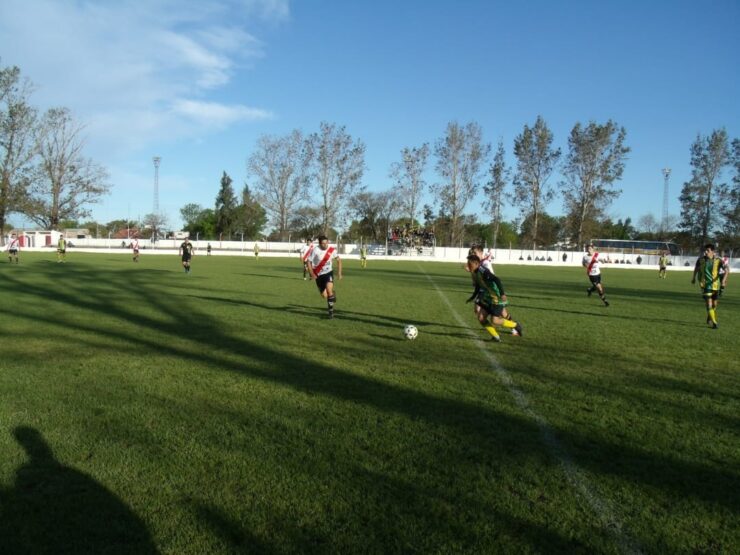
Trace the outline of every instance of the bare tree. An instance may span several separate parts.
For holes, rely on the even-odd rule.
[[[442,183],[434,185],[433,190],[437,194],[441,210],[450,215],[449,245],[456,244],[462,233],[462,217],[466,204],[477,194],[482,176],[481,168],[490,154],[490,144],[483,144],[482,129],[476,122],[471,122],[463,127],[456,122],[450,122],[443,137],[435,143],[435,154],[437,159],[436,170],[443,179]]]
[[[101,196],[109,191],[107,170],[82,155],[84,141],[81,135],[83,127],[74,121],[69,111],[65,108],[57,108],[48,110],[42,119],[39,146],[40,162],[36,169],[33,181],[29,189],[29,195],[21,204],[23,213],[32,220],[47,229],[58,229],[60,222],[64,220],[75,220],[89,216],[88,204],[98,202]]]
[[[24,197],[29,184],[33,159],[37,152],[37,111],[28,104],[32,86],[29,81],[21,79],[19,67],[0,68],[0,231],[4,229],[8,214],[17,209],[19,199]],[[0,232],[0,243],[3,238]]]
[[[402,204],[397,191],[391,190],[380,192],[370,192],[362,191],[353,197],[353,211],[360,220],[359,231],[369,234],[375,243],[384,242],[388,230]]]
[[[390,177],[394,179],[397,185],[402,208],[408,215],[410,225],[414,224],[417,210],[426,185],[423,177],[429,154],[429,145],[425,142],[421,147],[403,148],[401,152],[402,161],[391,165]]]
[[[288,235],[290,219],[299,202],[306,199],[311,152],[310,146],[304,139],[300,130],[294,130],[288,135],[280,137],[263,136],[258,139],[255,151],[248,160],[248,173],[256,178],[254,185],[256,198],[270,215],[272,222],[277,228],[280,237],[283,241]]]
[[[500,139],[493,162],[489,169],[490,180],[484,186],[484,190],[486,194],[485,206],[491,213],[493,228],[493,248],[496,249],[501,220],[501,211],[503,204],[503,196],[509,181],[511,171],[507,166],[505,162],[505,152],[503,142]]]
[[[537,248],[539,217],[544,211],[546,206],[555,194],[547,185],[547,181],[556,167],[561,155],[561,151],[552,147],[553,135],[541,115],[537,117],[534,127],[524,126],[524,131],[514,140],[514,153],[517,159],[517,170],[514,177],[514,202],[519,205],[524,218],[532,217],[531,237],[532,247]]]
[[[162,214],[151,213],[146,215],[143,220],[144,227],[146,231],[144,235],[146,238],[150,238],[155,241],[165,236],[168,223],[166,216]]]
[[[571,132],[568,142],[569,148],[563,172],[566,179],[561,184],[565,209],[572,232],[572,237],[577,245],[583,245],[584,225],[595,221],[612,200],[619,195],[620,191],[612,189],[613,184],[621,178],[624,168],[624,161],[630,149],[624,145],[626,130],[610,120],[602,125],[590,121],[584,128],[580,123],[576,123]]]
[[[327,235],[329,229],[341,218],[349,200],[361,187],[361,181],[365,167],[364,159],[365,145],[359,140],[354,140],[346,131],[345,127],[322,122],[318,133],[313,134],[308,138],[312,154],[312,164],[311,179],[318,191],[322,232]]]
[[[637,224],[637,228],[643,233],[651,234],[656,234],[660,229],[660,224],[652,213],[648,213],[638,218]]]
[[[691,235],[698,245],[705,243],[711,235],[716,232],[721,224],[719,218],[731,200],[731,193],[726,183],[720,182],[722,171],[731,161],[731,157],[727,133],[725,129],[713,130],[712,135],[705,137],[698,135],[691,147],[692,180],[683,184],[680,200],[682,206],[681,215],[681,227]]]

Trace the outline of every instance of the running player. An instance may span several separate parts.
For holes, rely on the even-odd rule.
[[[707,318],[707,322],[713,330],[718,328],[717,317],[716,313],[718,304],[718,297],[721,290],[726,284],[728,272],[722,259],[716,255],[713,243],[704,246],[704,256],[699,259],[696,264],[694,270],[691,283],[695,284],[697,276],[699,277],[699,285],[702,290],[702,294],[706,302]]]
[[[134,237],[134,238],[131,243],[131,247],[133,252],[133,262],[138,263],[140,246],[139,243],[138,237]]]
[[[603,286],[601,282],[601,278],[599,258],[599,254],[592,243],[586,246],[586,253],[583,258],[582,264],[586,269],[587,275],[592,285],[587,291],[587,295],[590,297],[594,291],[598,291],[600,297],[606,308],[610,305],[606,298]]]
[[[500,342],[501,338],[494,326],[500,326],[515,331],[517,335],[522,336],[522,328],[520,324],[512,320],[508,320],[503,317],[504,306],[501,300],[506,296],[500,279],[483,266],[479,257],[473,253],[467,256],[467,269],[471,274],[475,286],[475,290],[467,302],[475,300],[480,309],[477,313],[478,321],[491,336],[492,341]]]
[[[191,259],[194,253],[194,248],[188,237],[186,237],[181,245],[180,244],[179,252],[182,261],[182,265],[186,273],[190,273]]]
[[[18,237],[13,233],[8,244],[7,248],[9,260],[12,263],[14,259],[17,265],[19,261],[20,242]]]
[[[492,262],[493,254],[491,250],[485,253],[483,247],[479,244],[474,244],[469,250],[468,255],[475,254],[480,260],[480,265],[492,274],[495,274]],[[500,303],[503,307],[502,317],[510,320],[512,319],[507,307],[508,305],[508,301],[505,294],[500,301]],[[478,315],[480,308],[477,303],[474,307],[474,312]],[[515,329],[512,333],[516,335],[517,333]]]
[[[335,248],[329,245],[328,238],[323,235],[318,238],[319,244],[313,248],[307,260],[311,278],[316,280],[317,286],[322,297],[327,300],[328,311],[328,315],[331,320],[334,316],[334,307],[336,300],[336,296],[334,292],[334,283],[332,263],[335,259],[337,263],[338,279],[342,280],[342,262]]]
[[[300,252],[300,256],[302,261],[303,267],[303,279],[307,281],[307,276],[309,272],[308,263],[308,259],[314,247],[313,241],[309,237],[306,241],[305,245],[301,248]]]

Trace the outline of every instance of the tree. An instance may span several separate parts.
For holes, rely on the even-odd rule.
[[[293,212],[289,226],[290,229],[295,235],[304,239],[314,238],[322,233],[322,215],[321,211],[318,207],[302,206]]]
[[[296,130],[284,137],[263,136],[258,139],[256,148],[248,162],[248,173],[256,178],[255,189],[255,198],[266,209],[282,240],[287,237],[289,220],[292,212],[300,201],[305,200],[307,191],[311,152],[310,146],[304,139],[300,131]]]
[[[547,185],[547,181],[554,170],[561,156],[561,150],[552,148],[553,136],[542,116],[538,116],[534,127],[524,126],[523,132],[517,136],[514,142],[514,153],[517,159],[517,170],[514,177],[514,201],[520,208],[523,217],[532,216],[532,225],[529,231],[532,248],[536,249],[539,237],[539,217],[555,193]]]
[[[235,210],[237,206],[237,200],[232,185],[232,180],[228,174],[224,171],[220,183],[220,189],[217,195],[215,205],[216,228],[215,231],[219,234],[230,235],[233,230],[232,228],[235,220]]]
[[[242,194],[241,202],[236,209],[236,216],[234,224],[235,231],[242,233],[249,240],[256,239],[261,236],[261,232],[267,221],[266,211],[251,193],[247,184],[245,184]],[[285,240],[284,234],[287,229],[287,222],[284,230],[280,230],[280,239]]]
[[[37,126],[37,111],[28,104],[32,87],[29,81],[21,79],[19,67],[0,68],[0,231],[5,228],[7,216],[18,208],[18,200],[24,196],[30,181],[32,162],[38,150]],[[0,243],[5,233],[0,233]]]
[[[543,212],[538,215],[538,236],[540,239],[540,244],[550,246],[555,245],[561,241],[563,237],[564,218],[553,217]],[[528,244],[528,239],[533,236],[532,228],[534,225],[535,216],[532,212],[522,222],[520,231],[522,244]]]
[[[582,246],[584,242],[584,229],[588,222],[595,222],[597,218],[609,204],[621,192],[612,188],[615,181],[620,180],[624,169],[624,161],[630,149],[624,145],[626,130],[610,120],[602,125],[591,121],[584,127],[577,122],[571,131],[568,141],[569,150],[566,159],[563,172],[566,179],[561,184],[565,209],[571,233],[571,238],[577,245]]]
[[[642,216],[638,219],[637,223],[637,227],[641,233],[651,237],[655,236],[661,227],[661,223],[657,220],[653,214],[649,213]]]
[[[403,148],[401,152],[402,161],[392,164],[390,174],[395,181],[398,188],[398,195],[403,209],[406,213],[411,224],[415,221],[417,210],[426,185],[423,176],[429,154],[429,145],[425,142],[421,147]]]
[[[354,196],[352,204],[354,213],[359,219],[351,229],[366,239],[370,239],[376,243],[383,243],[395,214],[402,205],[397,191],[392,190],[383,192],[361,192]]]
[[[734,170],[733,181],[728,194],[728,200],[722,214],[725,220],[723,228],[723,242],[735,250],[740,246],[740,139],[735,138],[732,142],[731,153],[732,163]]]
[[[450,216],[449,241],[450,245],[456,245],[462,232],[461,217],[466,205],[477,194],[482,176],[481,168],[490,154],[490,144],[483,143],[481,126],[474,122],[470,122],[463,127],[456,122],[450,122],[443,137],[435,143],[436,169],[443,181],[432,188],[439,198],[441,210]]]
[[[360,188],[365,166],[364,162],[365,146],[360,140],[353,140],[344,127],[339,127],[322,121],[319,133],[312,134],[309,138],[309,144],[312,152],[311,179],[318,191],[321,217],[321,227],[324,234],[328,234],[330,228],[338,222],[344,211],[349,200]]]
[[[691,148],[691,156],[692,176],[690,181],[684,183],[680,197],[681,207],[681,228],[690,233],[698,245],[705,244],[708,238],[720,229],[722,215],[727,213],[732,200],[732,195],[726,183],[719,182],[723,169],[730,163],[730,153],[727,133],[723,128],[712,132],[710,136],[702,137],[699,133]]]
[[[489,169],[490,180],[484,186],[484,191],[486,194],[485,206],[491,213],[492,218],[493,248],[497,248],[497,243],[501,222],[501,211],[503,204],[503,196],[510,177],[510,169],[506,166],[504,144],[500,139],[493,162]]]
[[[143,220],[144,228],[145,230],[143,234],[144,238],[152,238],[157,239],[162,238],[165,234],[168,223],[165,215],[152,213],[146,215]]]
[[[65,108],[54,108],[47,111],[42,120],[38,148],[40,161],[36,168],[27,196],[20,205],[25,215],[46,229],[58,229],[61,220],[75,220],[89,216],[90,212],[85,205],[98,202],[102,196],[109,191],[108,174],[103,167],[83,156],[85,142],[81,135],[83,126],[75,122],[69,110]]]

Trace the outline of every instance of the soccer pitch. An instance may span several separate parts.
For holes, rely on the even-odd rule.
[[[719,330],[707,329],[702,298],[686,272],[670,272],[664,281],[653,271],[604,268],[603,280],[611,307],[586,296],[587,280],[582,269],[496,266],[509,295],[510,311],[525,331],[521,338],[502,333],[502,344],[491,343],[465,301],[473,289],[461,264],[372,260],[364,271],[356,260],[345,261],[344,280],[337,282],[336,318],[330,321],[314,284],[302,279],[300,259],[194,256],[192,274],[184,274],[177,256],[144,255],[137,265],[126,255],[69,253],[66,264],[56,264],[54,253],[22,253],[19,266],[0,263],[2,361],[0,373],[0,553],[501,553],[740,553],[740,282],[731,276],[718,310]],[[402,336],[404,325],[415,324],[420,335],[412,342]]]

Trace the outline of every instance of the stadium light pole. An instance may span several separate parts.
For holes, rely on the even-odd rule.
[[[664,177],[663,204],[662,209],[662,214],[660,230],[662,239],[666,231],[666,227],[668,214],[669,190],[669,180],[671,173],[671,168],[663,168],[662,173]]]

